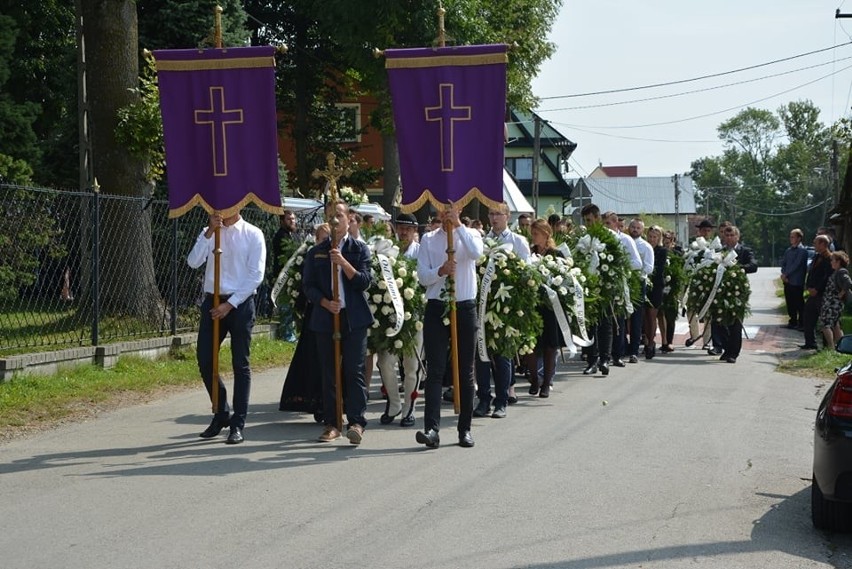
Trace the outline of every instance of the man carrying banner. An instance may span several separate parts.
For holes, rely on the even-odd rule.
[[[424,319],[424,344],[427,372],[425,396],[424,430],[416,433],[417,442],[431,448],[438,448],[443,379],[448,363],[450,340],[447,312],[450,308],[446,295],[445,284],[448,276],[454,278],[457,324],[459,380],[461,407],[457,425],[459,444],[464,447],[474,447],[471,429],[475,385],[474,366],[477,324],[476,315],[476,262],[485,249],[479,231],[462,226],[458,209],[450,207],[440,213],[443,224],[453,226],[455,261],[447,261],[447,233],[443,227],[423,235],[418,255],[418,278],[426,288],[427,303]]]
[[[304,262],[303,285],[304,292],[314,307],[308,327],[317,334],[317,345],[322,376],[324,430],[318,440],[329,443],[342,435],[337,428],[333,314],[340,314],[340,325],[343,379],[346,396],[344,400],[348,426],[346,435],[352,445],[360,445],[367,422],[365,418],[367,396],[364,367],[367,344],[367,330],[374,320],[363,293],[368,289],[372,278],[370,251],[367,244],[348,235],[349,207],[344,201],[330,202],[326,211],[338,222],[334,225],[332,238],[317,244],[308,251]],[[337,274],[340,293],[338,299],[334,299],[332,288],[333,274]],[[334,266],[339,267],[339,271],[333,271]]]
[[[213,363],[212,351],[214,319],[219,321],[219,346],[226,335],[230,332],[234,382],[233,415],[230,416],[226,389],[217,372],[218,405],[210,425],[200,436],[205,439],[217,436],[225,426],[230,428],[227,444],[238,444],[244,441],[243,431],[247,414],[251,380],[249,356],[252,331],[255,320],[255,291],[263,280],[266,262],[265,237],[259,228],[247,222],[237,213],[223,219],[219,212],[209,215],[209,222],[197,239],[187,258],[190,267],[197,268],[206,263],[204,283],[204,299],[201,306],[201,319],[196,347],[199,370],[212,401]],[[213,309],[214,273],[214,234],[218,228],[222,242],[219,305]]]

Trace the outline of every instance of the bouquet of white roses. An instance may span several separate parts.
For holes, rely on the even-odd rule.
[[[314,236],[308,236],[302,244],[291,254],[278,276],[272,290],[271,297],[275,305],[284,304],[288,305],[297,331],[302,329],[303,320],[304,294],[302,290],[302,273],[305,254],[314,244]]]
[[[531,260],[532,266],[540,273],[543,281],[542,292],[539,299],[544,307],[555,312],[560,329],[567,346],[574,352],[574,334],[578,338],[577,342],[581,345],[588,345],[589,341],[587,333],[590,315],[586,308],[595,304],[588,301],[589,291],[588,287],[589,279],[579,267],[575,267],[573,258],[550,255],[539,256],[535,254]]]
[[[368,330],[368,348],[373,353],[384,352],[403,356],[413,354],[416,348],[415,336],[423,327],[422,321],[425,308],[425,295],[416,275],[416,261],[399,254],[399,248],[389,239],[378,237],[367,242],[372,252],[372,266],[374,278],[366,294],[369,306],[374,318],[372,328]]]
[[[736,263],[736,251],[730,251],[726,253],[717,252],[710,258],[696,265],[690,280],[687,302],[687,308],[702,320],[713,320],[726,326],[738,320],[742,321],[749,312],[750,285],[744,269]]]
[[[338,195],[340,199],[350,206],[364,204],[368,202],[368,197],[364,194],[359,192],[348,186],[343,186],[338,189]]]
[[[501,245],[495,240],[486,240],[485,253],[478,261],[480,282],[478,308],[480,322],[478,355],[484,362],[487,358],[486,351],[510,358],[532,352],[542,329],[542,320],[537,308],[539,300],[538,291],[543,278],[536,269],[518,257],[508,245]]]
[[[631,269],[629,257],[613,232],[599,222],[573,233],[570,242],[575,261],[587,277],[598,276],[598,286],[597,290],[591,290],[592,296],[600,299],[600,310],[595,313],[601,318],[609,306],[613,315],[625,315],[632,311],[633,297],[637,296],[636,288],[639,283]]]

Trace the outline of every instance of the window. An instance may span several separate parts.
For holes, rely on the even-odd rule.
[[[518,180],[532,180],[532,157],[519,157],[517,158],[506,158],[505,161],[506,167],[513,175]]]
[[[361,141],[361,105],[358,103],[341,103],[336,105],[337,108],[340,113],[340,119],[339,130],[340,134],[338,142],[348,142],[352,143]]]

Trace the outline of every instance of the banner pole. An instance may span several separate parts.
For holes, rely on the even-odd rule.
[[[219,384],[220,380],[219,371],[219,343],[220,323],[218,318],[212,318],[212,363],[211,394],[212,410],[214,415],[218,414],[219,400]],[[220,227],[217,226],[214,231],[214,270],[213,311],[219,307],[220,282],[220,267],[221,245]],[[214,43],[216,48],[222,48],[222,27],[221,16],[223,9],[218,4],[214,9]]]
[[[454,411],[457,416],[461,410],[460,397],[460,374],[459,365],[457,311],[454,279],[453,275],[447,275],[446,287],[449,298],[450,336],[450,347]],[[445,27],[445,16],[446,12],[441,1],[439,7],[437,11],[438,21],[438,34],[437,42],[440,47],[446,47],[447,37]],[[454,228],[452,222],[445,220],[444,225],[447,236],[447,259],[451,264],[454,260]],[[454,208],[452,201],[447,208]]]

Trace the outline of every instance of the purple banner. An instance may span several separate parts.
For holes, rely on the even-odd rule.
[[[502,181],[506,100],[506,81],[507,45],[489,45],[439,48],[391,49],[385,51],[400,162],[403,193],[401,209],[414,212],[428,202],[438,207],[451,201],[461,206],[476,198],[491,208],[503,201]]]
[[[154,51],[157,67],[168,176],[170,217],[179,217],[198,204],[209,212],[218,211],[228,217],[251,201],[271,213],[281,213],[281,201],[278,180],[277,130],[274,79],[274,47],[247,47],[222,49]]]

